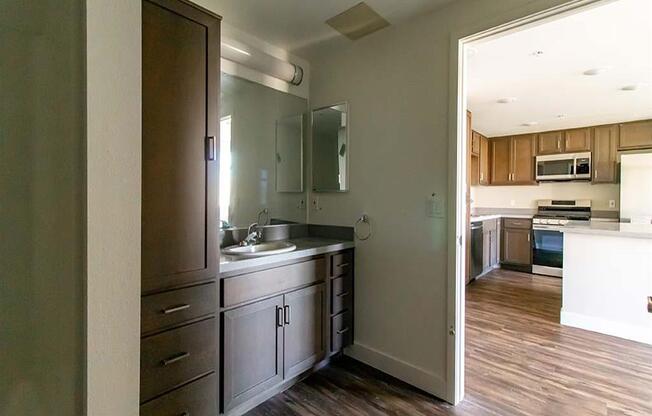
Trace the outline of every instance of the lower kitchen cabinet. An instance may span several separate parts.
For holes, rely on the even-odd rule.
[[[272,298],[224,312],[222,327],[224,332],[223,349],[223,375],[223,408],[225,412],[275,385],[283,380],[283,295]]]
[[[531,267],[532,261],[531,235],[532,223],[531,219],[522,219],[504,218],[502,224],[501,247],[501,263],[504,265],[527,267]]]

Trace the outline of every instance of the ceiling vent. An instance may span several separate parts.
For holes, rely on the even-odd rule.
[[[351,40],[356,40],[386,27],[391,24],[364,2],[360,3],[341,13],[327,20],[327,24]]]

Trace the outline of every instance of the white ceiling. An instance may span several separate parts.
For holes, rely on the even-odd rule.
[[[358,4],[362,0],[202,0],[201,3],[222,16],[224,23],[257,37],[271,44],[291,51],[332,38],[343,36],[324,23],[326,20]],[[392,24],[396,24],[416,16],[430,12],[454,0],[364,0],[367,4]]]
[[[618,0],[591,9],[507,35],[471,45],[468,69],[468,107],[473,112],[473,128],[488,137],[593,125],[647,118],[652,118],[652,0]],[[592,68],[606,68],[605,72],[596,76],[587,76],[582,73]],[[636,91],[622,91],[622,87],[637,83],[641,84]],[[505,97],[515,97],[516,101],[501,105],[497,100]],[[537,122],[535,126],[521,126],[528,122]],[[533,56],[534,51],[542,51],[543,55]]]

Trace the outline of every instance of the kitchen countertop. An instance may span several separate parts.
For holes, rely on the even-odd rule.
[[[316,237],[300,238],[287,240],[297,246],[296,250],[291,252],[272,255],[249,258],[246,257],[222,256],[220,260],[220,273],[228,273],[249,268],[275,264],[275,263],[334,252],[347,249],[354,248],[354,242],[349,240],[339,240]]]
[[[652,239],[652,224],[638,224],[614,222],[609,222],[591,221],[588,223],[577,221],[572,221],[560,230],[564,233],[590,234],[595,235],[602,235],[618,237]]]
[[[507,218],[532,219],[534,215],[514,214],[490,214],[486,215],[471,216],[470,219],[472,222],[485,221],[494,219]]]

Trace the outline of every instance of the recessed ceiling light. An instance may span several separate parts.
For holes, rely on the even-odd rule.
[[[538,125],[538,122],[536,121],[530,121],[522,123],[522,126],[524,126],[528,127]]]
[[[518,99],[515,97],[504,97],[497,100],[497,103],[505,104],[514,102]]]
[[[634,91],[640,88],[648,86],[648,84],[646,83],[635,83],[637,84],[633,84],[627,85],[621,88],[621,90],[626,91]]]
[[[592,68],[587,70],[583,72],[583,74],[589,76],[593,76],[601,74],[607,71],[608,68],[602,67],[598,67],[600,68]]]

